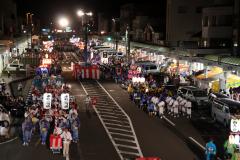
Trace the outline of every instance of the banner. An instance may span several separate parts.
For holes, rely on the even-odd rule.
[[[68,93],[62,93],[61,96],[61,105],[62,109],[66,110],[69,109],[69,102],[70,98]]]
[[[44,93],[43,98],[43,108],[46,109],[51,109],[51,108],[52,94],[50,93]]]

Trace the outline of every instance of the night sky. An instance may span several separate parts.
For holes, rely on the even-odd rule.
[[[18,13],[21,15],[25,15],[26,12],[33,12],[35,17],[41,20],[41,22],[47,23],[51,21],[54,21],[58,16],[62,15],[66,15],[72,18],[72,19],[76,18],[76,11],[78,8],[82,8],[87,10],[88,11],[92,10],[95,14],[99,12],[105,12],[114,17],[119,15],[119,11],[120,5],[127,3],[138,3],[142,0],[16,0],[18,5]]]
[[[88,11],[92,10],[95,14],[99,12],[104,12],[115,15],[118,15],[119,11],[119,7],[120,5],[126,3],[124,2],[129,2],[129,0],[15,0],[17,1],[18,9],[18,14],[23,15],[27,12],[33,12],[35,17],[39,18],[42,21],[50,21],[54,20],[54,18],[62,14],[63,15],[67,15],[73,18],[75,15],[77,9],[80,8],[85,9]],[[133,2],[137,0],[131,0]]]

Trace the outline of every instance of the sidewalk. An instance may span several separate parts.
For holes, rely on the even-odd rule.
[[[17,91],[18,84],[19,82],[14,83],[14,81],[19,80],[26,78],[25,75],[16,77],[17,76],[13,76],[9,77],[6,75],[2,75],[1,77],[0,75],[0,80],[1,82],[4,78],[4,82],[6,83],[6,93],[9,93],[10,96],[19,96],[18,89]],[[21,124],[21,118],[12,117],[12,120],[10,130],[9,132],[10,136],[9,138],[0,137],[0,144],[9,142],[16,138],[18,136],[17,134],[19,125]],[[28,92],[29,88],[28,85],[28,81],[32,82],[30,81],[32,80],[25,80],[21,81],[21,82],[23,86],[23,90],[22,93],[23,97],[25,93],[23,92]],[[13,82],[12,84],[10,83]]]
[[[10,84],[9,86],[10,82],[21,79],[25,78],[25,76],[26,75],[17,77],[14,75],[13,77],[13,75],[8,78],[8,76],[6,75],[2,75],[0,76],[0,80],[1,82],[3,78],[6,84],[6,92],[10,94],[12,96],[13,95],[11,91]],[[24,84],[23,87],[24,89]]]

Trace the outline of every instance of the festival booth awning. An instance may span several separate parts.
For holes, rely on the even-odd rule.
[[[183,72],[187,72],[189,69],[189,65],[181,64],[179,64],[179,69],[180,73]],[[172,72],[176,72],[178,67],[177,68],[177,64],[171,64],[169,67],[170,71]]]
[[[240,86],[240,77],[236,75],[231,74],[227,77],[226,84],[226,88],[231,88],[229,87],[235,88]]]
[[[204,80],[208,79],[211,80],[219,78],[219,76],[223,73],[223,69],[219,67],[213,66],[215,67],[212,67],[210,71],[207,71],[207,76],[206,73],[201,74],[195,77],[199,80],[203,80],[206,79]]]

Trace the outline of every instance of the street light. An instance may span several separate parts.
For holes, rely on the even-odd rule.
[[[88,12],[87,14],[86,12],[86,15],[91,16],[94,14],[92,12]]]
[[[67,27],[69,24],[69,20],[67,18],[63,17],[62,16],[59,20],[59,25],[62,27]]]
[[[84,14],[83,10],[78,10],[77,13],[78,16],[80,17],[84,16],[85,12]]]
[[[77,14],[80,18],[81,16],[81,21],[82,25],[81,23],[82,30],[84,33],[84,39],[85,43],[84,44],[84,48],[85,62],[89,61],[88,60],[89,55],[88,54],[87,50],[88,38],[88,31],[89,31],[87,23],[85,22],[85,25],[84,22],[83,22],[86,16],[90,16],[89,17],[93,16],[93,13],[91,12],[84,12],[84,11],[80,9],[80,10],[77,11]]]

